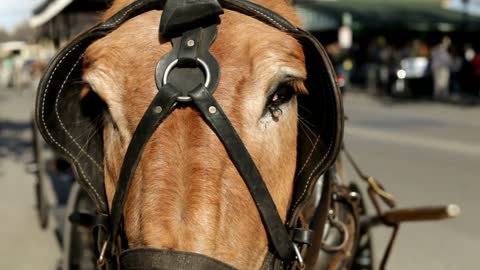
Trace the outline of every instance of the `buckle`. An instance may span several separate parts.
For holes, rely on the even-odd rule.
[[[183,32],[180,36],[170,39],[173,47],[168,54],[161,58],[156,67],[155,74],[155,80],[158,90],[169,83],[181,94],[177,98],[177,102],[192,102],[191,94],[199,85],[203,85],[212,94],[218,85],[220,74],[220,67],[215,57],[211,54],[209,50],[217,34],[217,27],[215,23],[207,27],[199,27]]]
[[[312,244],[312,240],[314,236],[314,231],[310,229],[306,228],[295,228],[292,233],[293,235],[293,242],[297,243],[298,244],[305,244],[309,246]]]
[[[369,185],[374,191],[385,203],[391,207],[393,207],[395,204],[395,199],[393,195],[385,190],[381,184],[374,178],[370,176],[366,179]]]
[[[336,252],[344,250],[347,244],[350,237],[347,225],[338,219],[333,210],[330,210],[328,214],[328,220],[330,225],[328,229],[329,230],[331,229],[329,228],[334,228],[338,231],[341,236],[342,241],[338,244],[334,243],[335,244],[331,244],[324,242],[328,239],[323,238],[322,241],[322,249],[326,251],[327,252]],[[323,236],[324,237],[328,235],[328,233]]]
[[[205,74],[205,80],[204,84],[206,89],[210,85],[211,79],[211,73],[209,68],[206,62],[199,58],[194,59],[199,65]],[[162,79],[162,84],[165,85],[168,83],[168,77],[171,72],[177,65],[179,61],[178,57],[170,63],[165,70]],[[177,101],[180,102],[189,102],[193,99],[189,96],[186,95],[177,97]]]

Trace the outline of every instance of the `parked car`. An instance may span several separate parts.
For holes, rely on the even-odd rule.
[[[409,97],[432,96],[433,92],[432,71],[431,73],[430,62],[427,57],[408,57],[399,61],[398,65],[393,67],[390,71],[389,81],[386,86],[387,88],[385,92],[389,95],[395,97]]]

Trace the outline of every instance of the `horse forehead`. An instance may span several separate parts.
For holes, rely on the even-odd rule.
[[[211,49],[223,68],[229,68],[254,67],[265,78],[274,76],[278,73],[293,75],[297,77],[306,77],[303,51],[301,46],[294,38],[255,19],[232,11],[226,11],[219,26],[219,34]],[[91,45],[85,53],[85,72],[95,71],[95,67],[101,67],[113,76],[118,77],[125,77],[133,75],[145,83],[154,83],[153,73],[156,64],[162,56],[169,52],[171,48],[170,42],[159,42],[158,31],[160,11],[151,11],[134,18],[124,24],[110,34]],[[124,85],[129,81],[123,80]]]
[[[275,69],[282,67],[288,67],[297,71],[299,77],[304,77],[305,73],[305,69],[303,49],[297,40],[288,34],[270,26],[254,18],[232,11],[226,10],[219,28],[219,33],[216,41],[212,47],[212,51],[219,60],[228,63],[262,65],[266,65]],[[260,70],[264,72],[269,70],[262,67]]]

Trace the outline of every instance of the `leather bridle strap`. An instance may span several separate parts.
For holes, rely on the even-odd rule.
[[[174,109],[176,105],[176,100],[180,93],[171,84],[167,84],[161,88],[153,99],[147,110],[140,121],[135,131],[125,154],[111,208],[111,218],[109,244],[108,250],[114,246],[119,230],[123,214],[125,204],[132,179],[142,155],[145,146],[157,128]]]
[[[270,240],[279,256],[284,260],[289,262],[293,261],[299,256],[281,219],[269,191],[248,151],[220,106],[206,88],[201,84],[190,92],[190,96],[205,120],[215,132],[222,142],[233,163],[242,177],[255,203]],[[125,155],[112,205],[111,216],[111,230],[109,245],[113,247],[117,237],[129,188],[144,147],[155,130],[164,119],[175,109],[176,99],[179,95],[175,88],[168,84],[159,90],[136,129]],[[160,113],[158,107],[162,108]]]
[[[137,248],[128,250],[122,253],[120,257],[121,270],[137,270],[141,269],[156,270],[178,269],[187,270],[236,270],[235,268],[216,259],[196,253],[171,250],[162,250],[147,248]]]
[[[206,121],[214,131],[222,142],[231,159],[244,181],[255,203],[271,242],[275,248],[279,256],[283,259],[290,262],[295,260],[296,256],[293,242],[291,241],[284,224],[279,215],[273,200],[251,156],[229,120],[213,96],[209,93],[205,87],[201,86],[193,90],[190,95],[198,109]]]
[[[163,36],[170,34],[177,34],[171,38],[173,45],[172,51],[161,59],[156,70],[156,80],[159,90],[136,129],[125,155],[111,209],[111,233],[106,250],[112,251],[116,242],[129,189],[144,148],[159,125],[176,107],[177,102],[182,102],[186,105],[196,105],[203,117],[222,142],[229,156],[245,183],[253,199],[258,210],[269,239],[278,255],[283,261],[292,262],[297,259],[303,264],[298,249],[291,239],[265,183],[248,151],[229,120],[212,95],[218,84],[220,73],[217,61],[210,53],[209,49],[215,37],[217,20],[213,20],[213,26],[210,26],[213,18],[218,18],[219,14],[223,12],[216,0],[198,1],[179,0],[179,2],[167,1],[162,18],[161,28]],[[188,68],[202,69],[206,76],[198,76],[199,73],[181,73],[181,76],[173,76],[175,69],[181,70],[184,66]],[[168,15],[182,13],[196,14],[195,23],[202,21],[205,25],[193,28],[187,17]],[[188,80],[191,85],[185,84]]]

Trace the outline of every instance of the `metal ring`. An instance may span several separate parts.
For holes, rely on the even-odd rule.
[[[330,214],[328,218],[331,225],[338,230],[341,235],[342,239],[341,243],[337,245],[330,245],[322,241],[323,246],[322,249],[323,249],[327,252],[336,252],[344,249],[346,246],[348,242],[349,238],[349,234],[347,226],[342,222],[335,218],[333,218]]]
[[[205,73],[205,87],[208,87],[210,83],[211,79],[211,74],[207,64],[206,63],[206,62],[199,58],[196,58],[196,60],[202,67]],[[162,81],[163,85],[165,85],[167,84],[168,76],[172,70],[177,64],[179,60],[177,59],[175,59],[169,64],[165,70]]]
[[[296,256],[296,258],[299,268],[303,269],[305,266],[305,264],[303,258],[299,249],[297,245],[295,244],[293,244],[293,246]]]
[[[179,96],[175,99],[179,102],[188,102],[192,101],[192,98],[189,96]]]

